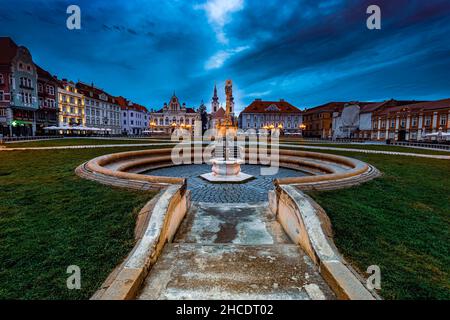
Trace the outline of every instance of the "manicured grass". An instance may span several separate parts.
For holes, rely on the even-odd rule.
[[[129,150],[130,148],[114,149],[55,150],[49,151],[22,151],[0,152],[0,299],[88,299],[98,288],[112,270],[128,253],[134,244],[133,231],[137,212],[155,193],[133,192],[101,185],[97,183],[78,178],[74,173],[74,168],[83,162],[101,154]],[[69,265],[78,265],[81,269],[81,290],[68,290],[66,286],[66,270]]]
[[[358,144],[322,143],[317,143],[304,141],[294,140],[280,140],[280,143],[288,144],[293,144],[306,145],[326,147],[341,148],[346,148],[368,150],[388,151],[393,152],[414,153],[421,154],[444,155],[450,156],[450,151],[445,151],[433,150],[399,146],[391,145],[362,144]]]
[[[63,138],[61,139],[53,139],[38,141],[40,140],[25,142],[21,142],[9,143],[3,144],[9,148],[34,147],[41,147],[64,146],[87,145],[98,145],[121,144],[142,144],[156,142],[161,142],[159,141],[155,141],[156,139],[145,138],[123,139],[114,139],[82,138]]]
[[[394,156],[340,152],[329,152],[350,156],[371,163],[383,172],[383,177],[350,189],[326,192],[315,192],[311,194],[326,211],[331,219],[335,235],[335,242],[341,252],[362,274],[371,265],[379,265],[381,269],[381,295],[387,299],[450,299],[450,161]]]

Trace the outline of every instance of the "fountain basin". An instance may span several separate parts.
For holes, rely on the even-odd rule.
[[[212,167],[212,172],[201,175],[201,178],[213,183],[242,183],[247,181],[253,178],[253,176],[240,171],[240,165],[245,162],[241,159],[237,159],[233,158],[229,159],[215,158],[211,159]]]

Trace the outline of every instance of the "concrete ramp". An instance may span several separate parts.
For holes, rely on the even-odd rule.
[[[335,296],[321,276],[317,268],[306,254],[296,245],[292,244],[280,225],[270,214],[267,203],[253,204],[220,204],[194,203],[188,213],[175,238],[173,243],[167,245],[146,279],[137,298],[142,299],[335,299]]]

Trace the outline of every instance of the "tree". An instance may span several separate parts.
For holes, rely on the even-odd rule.
[[[199,115],[200,113],[200,119],[202,123],[202,135],[208,128],[208,116],[207,109],[203,101],[203,99],[198,109]]]

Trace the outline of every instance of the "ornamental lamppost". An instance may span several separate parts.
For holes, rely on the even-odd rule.
[[[156,125],[155,121],[152,120],[149,125],[150,125],[150,131],[153,132],[153,131],[156,126]]]
[[[302,123],[302,124],[299,125],[299,129],[300,129],[301,136],[303,136],[303,132],[306,128],[306,125]]]

